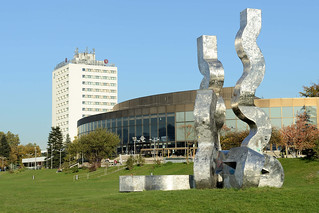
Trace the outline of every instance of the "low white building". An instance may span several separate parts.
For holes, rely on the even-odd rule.
[[[38,169],[45,165],[45,161],[46,157],[37,157],[35,158],[28,158],[22,159],[22,164],[23,164],[25,168],[29,169],[33,169],[37,168]],[[36,164],[36,168],[35,166]]]

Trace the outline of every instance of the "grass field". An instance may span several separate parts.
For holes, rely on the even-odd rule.
[[[80,171],[79,175],[80,179],[75,182],[73,173],[58,173],[54,170],[28,171],[12,174],[5,172],[0,172],[0,212],[116,212],[319,212],[319,162],[313,162],[297,159],[280,159],[285,171],[285,180],[284,185],[281,189],[269,188],[253,188],[241,190],[227,189],[195,190],[197,189],[181,191],[151,191],[128,193],[119,193],[119,175],[145,175],[182,174],[192,174],[192,164],[166,164],[158,167],[153,165],[146,165],[142,167],[135,167],[132,171],[122,170],[115,172],[116,168],[109,168],[105,176],[105,169],[91,173],[87,177],[87,171]]]

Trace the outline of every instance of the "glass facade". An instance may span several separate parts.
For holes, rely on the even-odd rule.
[[[123,117],[112,119],[103,120],[91,122],[78,126],[79,136],[86,134],[98,128],[104,128],[116,134],[120,137],[121,143],[118,152],[121,153],[129,153],[133,151],[134,147],[133,137],[137,137],[135,144],[136,151],[139,152],[143,149],[149,149],[154,148],[154,144],[153,139],[157,139],[155,146],[158,148],[164,148],[185,147],[187,143],[192,145],[196,139],[194,127],[194,122],[193,111],[185,111],[187,112],[164,113],[139,116]],[[294,123],[297,115],[305,111],[306,111],[309,116],[312,123],[316,125],[317,123],[317,106],[311,106],[301,107],[284,107],[262,108],[270,117],[272,126],[279,128],[290,125]],[[248,125],[237,118],[231,109],[226,109],[226,126],[234,131],[240,131],[249,129]],[[144,142],[140,141],[141,135],[145,138]]]
[[[104,128],[118,135],[121,141],[120,146],[118,151],[121,153],[127,153],[132,152],[134,148],[134,144],[133,137],[136,137],[135,146],[137,153],[143,149],[151,149],[153,146],[153,139],[156,139],[156,146],[159,148],[174,148],[176,135],[175,128],[175,113],[162,113],[160,114],[152,114],[148,115],[127,117],[112,119],[96,121],[87,123],[79,126],[79,136],[86,134],[93,130],[97,128]],[[179,121],[182,123],[188,125],[193,125],[193,121],[189,122],[185,122],[185,116]],[[194,140],[194,133],[191,128],[191,133],[188,140]],[[192,115],[189,115],[193,112],[189,112],[187,117],[189,120],[193,119]],[[140,139],[142,135],[145,138],[143,143]],[[185,135],[181,136],[181,140],[185,140]]]
[[[171,153],[176,153],[185,151],[185,146],[196,147],[196,137],[194,127],[194,121],[193,108],[196,95],[196,91],[192,92],[186,91],[182,93],[164,94],[157,96],[143,97],[143,99],[135,100],[132,104],[125,101],[123,105],[115,106],[114,112],[99,114],[102,116],[84,118],[79,121],[78,132],[79,136],[86,134],[98,128],[103,128],[118,135],[121,141],[118,149],[118,153],[132,153],[135,147],[137,153],[147,150],[151,153],[154,148],[159,149],[170,149]],[[256,105],[266,113],[270,120],[273,127],[281,128],[293,124],[296,120],[297,115],[306,111],[309,116],[309,120],[317,126],[317,110],[316,101],[309,99],[277,99],[272,102],[272,99],[258,99]],[[228,106],[226,110],[226,126],[233,131],[238,131],[249,130],[249,126],[244,122],[237,118],[232,109]],[[140,141],[143,135],[145,141]],[[293,104],[287,106],[288,101]],[[301,106],[306,104],[311,106]],[[136,137],[136,142],[132,139]]]

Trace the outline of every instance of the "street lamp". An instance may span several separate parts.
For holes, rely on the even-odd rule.
[[[62,149],[60,149],[60,158],[59,169],[61,169],[61,155]]]
[[[53,167],[53,145],[51,142],[51,157],[50,155],[51,159],[51,170]]]
[[[132,139],[134,143],[134,156],[136,152],[136,148],[135,144],[137,140],[137,137],[132,137]]]
[[[36,146],[34,147],[35,151],[35,170],[37,170],[37,166],[36,155]]]
[[[152,138],[154,139],[149,139],[150,141],[154,143],[153,152],[153,159],[155,159],[155,151],[156,145],[156,141],[158,141],[160,140],[156,137]]]
[[[143,136],[142,135],[138,141],[137,137],[132,137],[132,139],[134,143],[134,156],[136,153],[136,142],[140,143],[141,141],[142,143],[145,142],[145,137]]]

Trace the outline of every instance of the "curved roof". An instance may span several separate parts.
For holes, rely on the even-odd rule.
[[[192,111],[193,109],[196,96],[196,90],[188,90],[190,91],[185,91],[169,93],[160,94],[149,96],[142,97],[129,100],[120,103],[114,106],[112,112],[108,112],[94,115],[82,118],[78,122],[78,126],[90,122],[121,117],[126,117],[142,115],[149,114],[166,113],[180,111]],[[227,106],[230,102],[231,96],[233,92],[233,87],[227,87],[222,89],[221,94],[223,97]]]

